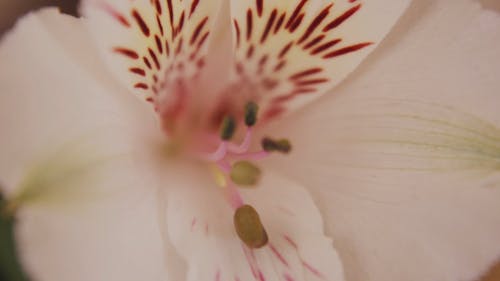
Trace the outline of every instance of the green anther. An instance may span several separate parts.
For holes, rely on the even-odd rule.
[[[261,174],[261,170],[256,166],[250,162],[246,161],[240,161],[235,163],[232,167],[230,174],[231,180],[235,183],[239,185],[246,186],[253,186],[257,184],[260,178]]]
[[[220,134],[221,139],[226,141],[231,139],[233,136],[236,130],[236,122],[234,118],[230,116],[226,116],[223,121],[222,124]]]
[[[235,229],[240,239],[249,247],[254,249],[264,247],[268,242],[268,236],[257,212],[252,206],[248,205],[244,205],[237,209],[234,215],[234,223]]]
[[[258,109],[259,111],[258,105],[254,102],[248,102],[245,107],[245,124],[250,127],[254,125],[257,121]]]
[[[287,139],[275,140],[268,138],[263,138],[261,144],[263,149],[268,152],[275,152],[275,151],[283,153],[289,153],[291,150],[291,145],[289,141]]]

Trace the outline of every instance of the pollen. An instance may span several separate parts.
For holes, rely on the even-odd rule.
[[[266,231],[261,221],[258,213],[252,206],[248,205],[243,205],[237,209],[234,215],[234,223],[235,229],[240,239],[250,248],[256,249],[264,247],[268,242],[268,236]]]
[[[241,186],[255,186],[259,182],[261,175],[261,170],[257,166],[250,162],[246,161],[240,161],[233,164],[230,174],[230,177],[233,182]]]

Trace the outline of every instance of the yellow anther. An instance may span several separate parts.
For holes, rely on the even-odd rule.
[[[257,184],[260,179],[261,175],[261,170],[256,166],[250,162],[246,161],[240,161],[235,163],[232,167],[230,174],[231,180],[235,183],[239,185],[246,186],[253,186]]]
[[[216,183],[219,187],[226,187],[227,185],[227,181],[225,176],[221,169],[215,165],[210,165],[210,168],[212,172],[212,174]]]
[[[268,243],[268,236],[257,212],[252,206],[248,205],[243,205],[237,209],[234,215],[234,223],[235,229],[239,237],[248,247],[253,248],[260,248],[264,246]]]

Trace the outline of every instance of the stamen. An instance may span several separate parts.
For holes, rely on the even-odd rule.
[[[202,157],[205,161],[212,162],[218,162],[224,158],[226,156],[228,144],[226,141],[224,141],[220,143],[216,151],[210,154],[206,155],[202,155],[199,157]]]
[[[246,104],[245,109],[245,123],[248,127],[252,127],[257,121],[258,109],[259,111],[258,105],[254,102],[250,102]]]
[[[234,157],[232,158],[244,160],[258,161],[267,158],[270,154],[270,152],[264,151],[261,151],[257,152],[251,152],[240,154],[231,155]]]
[[[252,206],[248,205],[243,205],[237,209],[234,215],[234,223],[235,229],[239,237],[248,247],[253,248],[260,248],[264,246],[268,243],[268,236],[257,212]]]
[[[237,145],[230,143],[228,147],[228,150],[233,153],[243,153],[247,151],[248,151],[249,148],[251,143],[252,135],[252,128],[250,127],[248,127],[246,132],[245,137],[243,141],[240,145]]]
[[[261,170],[256,166],[250,162],[246,161],[239,161],[234,164],[230,172],[230,177],[233,182],[241,186],[253,186],[257,184],[260,179],[261,175]]]
[[[226,116],[223,121],[221,127],[220,134],[220,138],[225,141],[226,141],[230,140],[233,136],[236,130],[236,122],[234,118],[230,116]]]
[[[263,149],[268,152],[272,152],[289,153],[291,150],[291,145],[289,141],[287,139],[275,140],[268,138],[263,138],[261,144]]]

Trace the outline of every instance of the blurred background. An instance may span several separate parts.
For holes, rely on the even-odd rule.
[[[76,15],[77,11],[78,0],[0,0],[0,36],[6,31],[13,26],[17,18],[30,11],[46,6],[58,6],[65,13]],[[15,245],[13,237],[13,231],[14,219],[6,217],[0,214],[0,281],[28,281],[27,277],[24,273],[18,261],[15,249]],[[500,263],[488,273],[485,276],[481,281],[500,281]],[[500,11],[500,0],[478,0],[487,8]],[[0,193],[0,210],[2,209],[3,201]],[[56,281],[72,281],[70,280],[53,280]],[[455,0],[449,0],[451,5]]]

